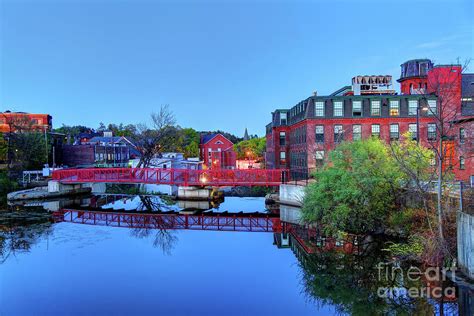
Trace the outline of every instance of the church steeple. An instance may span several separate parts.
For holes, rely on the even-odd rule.
[[[244,136],[243,139],[245,140],[249,140],[250,139],[248,133],[247,128],[245,128]]]

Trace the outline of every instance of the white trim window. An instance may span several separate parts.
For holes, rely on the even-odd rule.
[[[371,103],[371,116],[380,116],[381,114],[381,101],[379,100],[372,100]]]
[[[409,100],[408,103],[408,115],[413,116],[415,116],[417,114],[418,106],[418,100]]]
[[[325,106],[324,101],[315,101],[315,116],[318,117],[324,117],[325,111]]]
[[[353,141],[357,141],[362,139],[362,129],[361,125],[357,124],[358,125],[353,125]]]
[[[372,124],[371,128],[372,136],[375,137],[379,138],[380,136],[380,125],[378,124]]]
[[[361,117],[362,115],[362,101],[360,100],[353,100],[352,103],[352,116],[355,117]]]
[[[411,135],[413,140],[416,140],[417,138],[417,124],[415,123],[413,123],[408,125],[408,130]]]
[[[343,115],[343,101],[334,101],[334,105],[333,114],[334,117],[342,117]]]
[[[390,116],[399,116],[399,100],[390,100],[389,102],[390,112]]]
[[[390,139],[393,140],[399,140],[399,125],[397,124],[391,124],[390,127]]]
[[[437,113],[437,100],[429,100],[427,101],[428,105],[428,115],[436,115]]]

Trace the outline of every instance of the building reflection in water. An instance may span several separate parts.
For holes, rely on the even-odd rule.
[[[152,245],[169,255],[178,241],[175,231],[182,229],[259,232],[273,233],[274,244],[279,248],[286,248],[293,252],[299,263],[302,273],[302,283],[305,294],[308,300],[317,304],[335,306],[339,312],[357,315],[386,314],[421,314],[425,315],[438,314],[451,314],[472,315],[474,311],[473,301],[474,293],[468,287],[456,287],[456,297],[442,297],[438,299],[412,298],[404,292],[396,296],[385,298],[378,295],[379,288],[395,287],[407,289],[411,287],[426,287],[427,283],[422,280],[409,282],[406,278],[399,277],[388,280],[380,277],[377,265],[390,260],[383,248],[384,240],[360,236],[345,235],[338,239],[324,237],[317,228],[302,225],[300,221],[300,212],[298,208],[281,206],[281,209],[268,212],[232,213],[221,210],[216,210],[216,206],[206,203],[177,203],[152,196],[146,197],[116,196],[97,196],[83,199],[50,201],[42,204],[11,205],[9,211],[0,211],[0,254],[2,263],[10,256],[20,252],[28,252],[39,239],[51,235],[55,223],[61,222],[130,228],[132,237],[151,239]],[[428,291],[430,286],[451,286],[446,281],[441,284],[428,284]]]

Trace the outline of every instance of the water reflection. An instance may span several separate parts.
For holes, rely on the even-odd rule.
[[[250,199],[230,198],[218,205],[202,204],[198,208],[154,196],[131,196],[105,195],[76,199],[29,203],[22,205],[11,205],[8,210],[0,212],[0,246],[1,264],[17,254],[30,252],[34,245],[53,233],[54,226],[63,223],[81,226],[87,225],[106,226],[116,229],[129,229],[132,238],[150,240],[150,245],[169,257],[176,256],[173,252],[179,245],[178,230],[194,230],[218,232],[226,231],[264,233],[273,237],[274,250],[278,252],[292,251],[299,265],[302,291],[308,303],[320,310],[357,315],[411,315],[452,314],[473,315],[473,293],[468,288],[458,288],[453,296],[443,296],[439,299],[414,298],[407,295],[406,289],[426,287],[430,290],[435,286],[449,287],[453,285],[448,282],[437,284],[428,284],[426,280],[410,281],[401,273],[395,278],[382,278],[378,267],[379,263],[391,261],[383,250],[385,241],[364,236],[344,236],[339,239],[325,238],[318,229],[301,225],[299,208],[284,207],[280,210],[264,210],[263,199]],[[405,289],[395,295],[384,297],[380,295],[379,288],[390,288]],[[275,282],[281,282],[284,272],[280,271],[275,277]],[[403,263],[394,263],[391,267],[403,267]],[[237,254],[245,260],[244,252]],[[216,249],[212,249],[209,255],[213,255]],[[251,268],[243,265],[241,269]],[[205,242],[199,246],[205,248]]]

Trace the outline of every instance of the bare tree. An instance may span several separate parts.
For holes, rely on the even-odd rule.
[[[145,124],[138,124],[136,127],[136,133],[132,137],[137,148],[140,151],[141,157],[137,167],[140,168],[145,168],[149,166],[153,158],[165,150],[173,149],[173,144],[177,136],[177,127],[175,126],[176,122],[174,115],[167,104],[160,107],[159,112],[151,114],[152,123],[152,127],[149,127]]]

